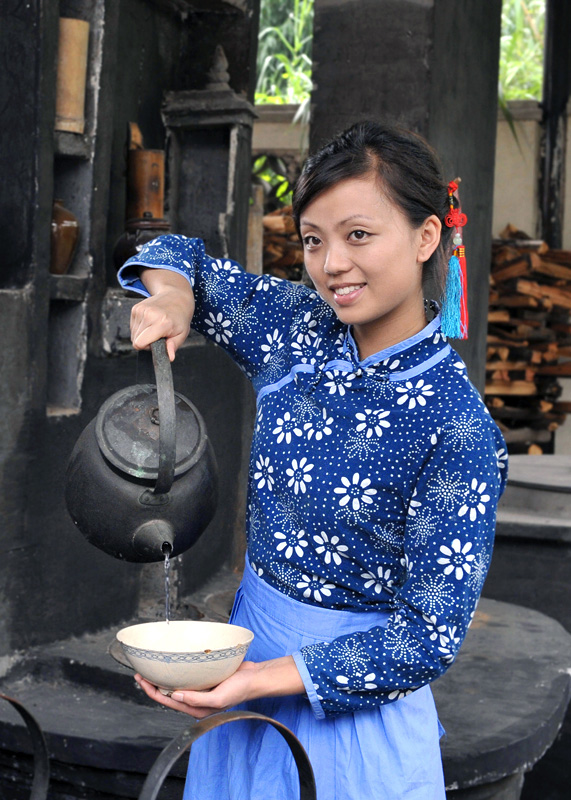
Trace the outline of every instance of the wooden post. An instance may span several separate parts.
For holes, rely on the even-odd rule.
[[[548,0],[547,7],[544,64],[543,115],[542,122],[541,163],[539,189],[541,230],[541,237],[553,248],[561,248],[564,206],[564,183],[566,152],[567,108],[571,83],[571,49],[569,45],[571,38],[571,4],[566,0]]]

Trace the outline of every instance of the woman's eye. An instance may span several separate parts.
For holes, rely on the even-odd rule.
[[[308,249],[314,248],[320,244],[320,241],[318,237],[311,235],[303,237],[303,243],[305,248]]]
[[[368,235],[368,233],[362,230],[356,230],[351,232],[350,237],[351,237],[355,240],[359,241],[363,241]]]

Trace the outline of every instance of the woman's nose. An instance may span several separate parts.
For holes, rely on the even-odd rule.
[[[341,248],[330,247],[327,252],[323,268],[325,273],[329,275],[336,275],[341,274],[347,271],[351,268],[351,262]]]

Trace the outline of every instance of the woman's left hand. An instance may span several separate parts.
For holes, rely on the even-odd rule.
[[[281,658],[259,663],[244,661],[235,673],[213,689],[201,691],[182,690],[173,692],[171,696],[164,695],[157,687],[136,673],[135,680],[150,698],[169,708],[188,714],[198,720],[215,713],[229,709],[238,704],[254,698],[304,693],[304,686],[292,656]]]

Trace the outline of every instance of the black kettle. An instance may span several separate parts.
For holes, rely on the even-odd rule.
[[[69,460],[66,476],[65,497],[68,510],[75,524],[88,541],[112,556],[133,562],[150,562],[163,560],[166,553],[175,556],[185,551],[197,540],[213,517],[216,507],[218,478],[215,458],[202,417],[190,401],[174,390],[171,366],[163,339],[151,345],[156,384],[131,386],[112,395],[80,435]]]

